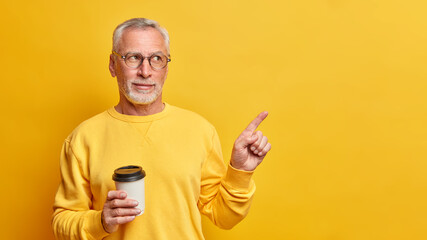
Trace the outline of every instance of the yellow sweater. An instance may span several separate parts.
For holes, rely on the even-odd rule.
[[[164,110],[160,113],[148,116],[133,116],[120,114],[112,108],[80,124],[65,141],[60,158],[61,182],[55,198],[53,218],[52,222],[54,233],[57,239],[124,239],[128,240],[139,239],[159,240],[168,239],[203,239],[200,213],[205,214],[219,227],[227,229],[231,228],[245,217],[248,213],[255,186],[251,177],[253,173],[238,170],[224,164],[218,135],[212,125],[195,113],[166,104]],[[121,225],[116,233],[109,234],[104,231],[101,222],[101,213],[108,191],[116,189],[112,176],[114,169],[126,165],[141,165],[146,172],[145,185],[146,205],[144,214],[127,224]]]

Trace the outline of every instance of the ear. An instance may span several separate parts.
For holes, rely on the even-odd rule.
[[[110,53],[109,66],[110,73],[112,77],[116,77],[115,62],[114,56],[115,55],[111,54]]]

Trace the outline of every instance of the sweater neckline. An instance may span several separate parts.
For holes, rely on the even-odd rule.
[[[115,107],[113,106],[106,111],[110,114],[109,115],[116,119],[127,122],[149,122],[160,119],[166,116],[170,111],[170,105],[164,102],[165,106],[164,108],[161,112],[154,114],[146,116],[139,116],[122,114],[116,111]]]

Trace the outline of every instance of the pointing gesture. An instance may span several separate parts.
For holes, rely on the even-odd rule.
[[[267,137],[264,136],[261,131],[255,131],[260,124],[267,116],[269,112],[262,112],[252,121],[240,135],[236,140],[233,147],[231,159],[231,165],[235,168],[242,170],[249,171],[253,171],[262,161],[268,152],[271,148],[271,145],[268,141]]]

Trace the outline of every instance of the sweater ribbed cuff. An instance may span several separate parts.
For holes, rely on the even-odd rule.
[[[235,189],[239,189],[246,190],[250,188],[253,184],[253,182],[251,178],[254,172],[255,171],[248,171],[240,170],[235,168],[229,164],[228,163],[228,167],[224,180],[229,186]]]
[[[97,211],[93,210],[89,213],[88,220],[86,230],[90,236],[91,235],[94,239],[102,239],[110,234],[105,231],[101,221],[102,211]]]

